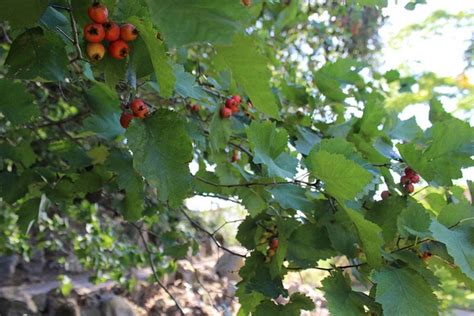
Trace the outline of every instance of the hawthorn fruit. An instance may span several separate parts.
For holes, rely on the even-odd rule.
[[[271,239],[269,243],[269,248],[275,250],[278,248],[279,244],[279,239],[275,237]]]
[[[114,58],[119,60],[123,59],[128,56],[129,52],[129,47],[127,43],[122,40],[118,40],[109,44],[109,54]]]
[[[231,109],[227,107],[226,108],[225,106],[220,109],[220,117],[224,119],[225,119],[229,118],[232,114],[233,113]]]
[[[192,104],[190,108],[191,110],[191,112],[196,113],[198,113],[200,110],[200,106],[197,104]]]
[[[94,23],[90,23],[86,25],[85,24],[83,32],[84,38],[87,42],[92,43],[98,43],[105,39],[105,31],[102,25],[100,24]]]
[[[112,42],[117,41],[120,37],[120,26],[113,22],[107,22],[103,25],[105,32],[105,40]]]
[[[409,193],[413,193],[414,191],[414,185],[411,183],[409,183],[404,186],[406,191]]]
[[[234,149],[233,152],[231,160],[232,163],[238,162],[240,159],[239,155],[239,151],[236,149]]]
[[[134,117],[133,114],[126,112],[122,112],[122,113],[120,117],[120,123],[122,127],[126,129],[128,128],[130,123]]]
[[[105,47],[100,43],[88,43],[86,49],[87,54],[90,59],[94,61],[98,61],[102,59],[104,57],[105,53]]]
[[[134,25],[129,23],[125,24],[120,27],[120,38],[124,41],[128,42],[130,41],[134,41],[138,36],[138,31]]]
[[[381,196],[382,200],[386,200],[387,199],[391,196],[391,193],[390,192],[386,190],[387,191],[383,191],[381,194]]]
[[[93,5],[88,8],[88,15],[90,19],[96,23],[102,24],[108,21],[108,11],[107,7],[103,5],[96,1]]]
[[[241,98],[240,95],[235,95],[231,98],[238,104],[242,103],[241,102]]]
[[[145,118],[148,112],[148,107],[145,102],[141,99],[137,99],[133,100],[130,107],[135,117],[141,118]]]

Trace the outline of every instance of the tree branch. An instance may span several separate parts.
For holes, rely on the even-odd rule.
[[[181,315],[185,315],[184,311],[183,310],[176,299],[160,280],[155,267],[151,250],[149,248],[148,243],[145,238],[141,229],[138,225],[129,222],[129,224],[136,228],[144,244],[146,252],[147,252],[148,256],[149,263],[153,273],[154,278],[157,283],[167,294],[174,302]]]
[[[213,186],[220,187],[232,188],[239,187],[265,186],[286,185],[284,184],[302,185],[302,184],[307,186],[316,187],[319,185],[319,180],[314,183],[311,183],[299,180],[294,179],[296,180],[273,182],[250,182],[235,184],[222,184],[214,183],[212,182],[199,177],[195,176],[196,179],[202,182]]]
[[[217,247],[231,254],[240,257],[245,258],[248,256],[238,253],[237,253],[229,249],[224,246],[215,238],[214,234],[210,232],[204,228],[198,223],[191,218],[182,208],[179,208],[179,209],[194,228],[204,233],[209,236],[214,243],[215,243]]]

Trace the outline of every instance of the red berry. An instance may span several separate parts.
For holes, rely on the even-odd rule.
[[[116,23],[112,22],[107,22],[103,24],[103,25],[105,32],[105,40],[110,41],[108,42],[113,42],[119,39],[120,35],[120,28]]]
[[[414,185],[410,183],[406,185],[405,186],[405,190],[409,193],[413,193],[414,191]]]
[[[238,104],[242,103],[241,102],[241,97],[239,95],[235,95],[231,98]]]
[[[191,105],[191,112],[192,112],[196,113],[200,111],[200,106],[198,104],[195,104]]]
[[[270,248],[269,250],[268,248],[267,255],[270,259],[271,258],[274,256],[275,256],[276,252],[275,249]]]
[[[220,110],[220,114],[221,118],[225,119],[230,117],[232,114],[232,110],[230,108],[226,107],[222,107]]]
[[[102,24],[108,21],[108,11],[107,7],[97,2],[95,2],[92,6],[88,8],[88,15],[90,19],[96,23],[98,23]]]
[[[419,175],[415,174],[411,175],[410,174],[410,179],[412,183],[417,183],[421,180],[420,179]]]
[[[85,25],[83,30],[83,34],[84,38],[87,42],[94,43],[98,43],[100,42],[104,39],[105,35],[105,31],[102,25],[100,24],[92,23],[88,23],[90,24]]]
[[[142,118],[144,118],[148,112],[148,107],[145,102],[141,99],[135,99],[131,104],[131,106],[130,107],[135,117]]]
[[[270,249],[274,249],[275,250],[277,249],[279,245],[279,241],[277,237],[271,239],[269,245]]]
[[[135,40],[138,36],[138,31],[134,25],[127,23],[129,24],[125,24],[120,27],[120,35],[121,39],[127,42]]]
[[[412,169],[410,167],[406,167],[404,170],[405,174],[408,175],[416,174],[416,172]]]
[[[123,59],[128,56],[129,52],[129,48],[128,44],[124,41],[120,40],[118,40],[109,44],[109,53],[113,58],[118,59],[118,60]]]
[[[387,191],[383,191],[381,194],[381,198],[384,200],[388,199],[391,195],[391,193],[390,192],[386,190]]]
[[[133,115],[130,113],[126,112],[122,112],[121,116],[120,117],[120,123],[123,128],[128,128],[130,123],[133,118]]]
[[[407,176],[405,175],[401,177],[400,182],[404,185],[409,184],[411,183],[411,179]]]
[[[232,109],[232,108],[237,106],[237,105],[236,101],[232,98],[230,98],[226,99],[225,107],[226,106],[228,108]]]
[[[235,150],[234,148],[231,161],[234,163],[234,162],[238,162],[240,157],[239,152],[236,148]]]
[[[432,253],[428,252],[423,252],[421,258],[424,260],[426,260],[432,256]]]
[[[100,43],[88,43],[86,49],[87,54],[91,60],[96,61],[100,60],[104,57],[105,53],[105,47]]]

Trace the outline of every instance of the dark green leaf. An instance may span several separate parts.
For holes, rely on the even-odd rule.
[[[165,201],[168,200],[174,205],[179,205],[185,197],[190,186],[191,180],[188,163],[192,161],[192,144],[186,132],[184,122],[176,113],[164,109],[160,109],[147,119],[133,122],[128,129],[126,134],[129,146],[133,153],[133,163],[136,170],[153,185],[157,187],[160,198]]]
[[[166,43],[172,46],[180,46],[195,43],[230,43],[235,33],[243,31],[246,23],[250,17],[244,6],[237,1],[231,0],[221,0],[218,5],[212,0],[163,0],[159,1],[153,0],[147,0],[148,6],[154,23],[158,28],[162,34]]]
[[[39,27],[27,30],[17,37],[12,44],[5,63],[8,67],[8,76],[20,79],[43,79],[49,81],[64,81],[69,63],[65,48],[64,42],[54,33],[44,30]]]
[[[270,82],[271,74],[268,65],[268,60],[262,55],[258,53],[258,49],[253,38],[243,36],[236,36],[233,41],[232,45],[221,45],[216,47],[217,53],[215,59],[222,69],[230,69],[234,79],[243,89],[250,99],[257,110],[274,118],[280,117],[278,108],[275,97],[270,87]]]
[[[428,283],[418,274],[412,270],[407,268],[383,268],[374,274],[374,279],[377,283],[376,296],[376,301],[382,304],[384,315],[391,316],[407,316],[430,315],[438,315],[438,303],[437,299]]]
[[[43,13],[46,9],[48,5],[48,0],[2,0],[0,3],[0,21],[8,21],[10,25],[14,28],[21,28],[28,27],[32,26],[36,24]]]
[[[157,37],[157,32],[153,27],[151,22],[141,20],[135,17],[130,19],[130,22],[136,26],[148,49],[150,57],[160,89],[160,94],[164,97],[170,97],[172,94],[175,87],[176,79],[173,73],[173,70],[168,57],[167,57],[164,44]]]

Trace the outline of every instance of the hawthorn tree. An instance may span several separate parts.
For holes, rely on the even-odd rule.
[[[382,74],[370,67],[370,52],[377,49],[377,29],[382,21],[381,10],[387,3],[383,0],[326,1],[150,0],[104,0],[100,4],[79,0],[3,0],[0,4],[2,37],[0,74],[0,159],[1,253],[18,252],[27,257],[35,247],[75,253],[83,265],[96,273],[96,280],[126,278],[126,268],[150,263],[161,287],[160,275],[172,269],[173,261],[186,255],[189,248],[196,249],[195,232],[184,227],[182,222],[211,237],[221,248],[245,259],[237,292],[241,308],[239,315],[298,315],[301,310],[314,310],[313,302],[303,294],[292,294],[287,305],[279,305],[272,299],[289,294],[282,281],[289,272],[315,268],[328,273],[322,282],[329,309],[333,315],[437,315],[439,302],[433,291],[441,289],[435,270],[442,268],[467,289],[473,290],[474,266],[474,210],[463,188],[452,183],[462,177],[462,169],[472,165],[474,132],[468,123],[447,113],[440,102],[442,94],[432,85],[422,102],[429,102],[431,127],[423,131],[413,118],[405,121],[398,119],[399,108],[420,101],[412,98],[424,77],[403,77],[396,69]],[[184,206],[184,199],[200,194],[239,202],[249,212],[238,228],[237,239],[249,251],[239,255],[224,247]],[[435,85],[453,87],[459,95],[472,93],[473,87],[468,82],[444,81]],[[371,290],[368,294],[353,290],[348,272]],[[126,234],[133,227],[147,247],[142,251]],[[156,238],[154,243],[146,242],[145,233]],[[406,98],[394,104],[393,96]]]

